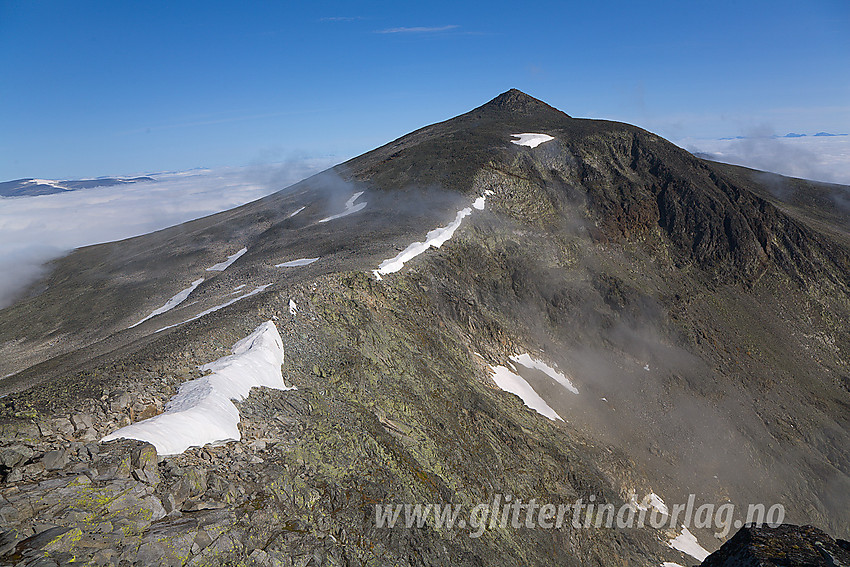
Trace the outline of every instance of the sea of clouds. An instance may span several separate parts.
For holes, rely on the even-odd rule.
[[[850,135],[825,136],[777,137],[769,131],[762,130],[753,132],[743,137],[731,139],[707,139],[685,138],[674,142],[692,153],[706,154],[709,159],[776,173],[788,176],[841,184],[850,185]]]
[[[149,175],[156,181],[78,190],[48,195],[25,197],[0,197],[0,308],[8,305],[30,284],[46,272],[45,263],[61,256],[78,247],[137,236],[241,205],[278,191],[332,165],[330,160],[315,159],[294,161],[283,164],[157,174]]]

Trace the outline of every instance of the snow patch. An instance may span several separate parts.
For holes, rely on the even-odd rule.
[[[305,266],[313,263],[320,259],[319,257],[315,258],[304,258],[290,261],[278,264],[274,267],[294,267]]]
[[[149,315],[138,322],[127,328],[132,328],[156,316],[172,309],[187,299],[190,294],[204,281],[204,278],[200,278],[192,282],[191,286],[179,292],[172,297],[161,307],[153,311]]]
[[[247,248],[243,248],[232,255],[228,256],[227,260],[216,264],[206,269],[208,271],[223,271],[225,270],[243,255],[247,252]]]
[[[636,493],[632,492],[630,499],[630,504],[637,509],[646,511],[653,508],[665,515],[669,515],[669,510],[662,498],[653,492],[652,492],[647,495],[638,503]]]
[[[200,318],[213,312],[217,311],[245,298],[252,296],[263,291],[272,285],[271,283],[260,286],[249,292],[232,299],[224,303],[208,309],[184,321],[161,328],[154,332],[157,333],[183,324]]]
[[[385,260],[380,264],[377,270],[378,274],[385,274],[397,272],[403,267],[406,262],[428,250],[430,247],[439,248],[452,237],[464,218],[473,212],[471,208],[467,207],[457,213],[455,219],[449,225],[429,231],[427,234],[424,242],[414,242],[393,258]]]
[[[305,206],[303,206],[301,207],[289,215],[288,216],[287,218],[291,218],[293,217],[302,211],[307,207]]]
[[[669,515],[669,510],[665,503],[659,496],[654,493],[650,493],[648,497],[649,501],[648,504],[649,506],[658,510],[665,515]]]
[[[663,562],[661,565],[661,567],[683,567],[683,566],[677,563],[671,562]]]
[[[67,187],[63,186],[60,182],[56,180],[52,180],[32,178],[27,182],[34,185],[44,185],[51,186],[55,188],[60,189],[67,191],[69,190]]]
[[[699,561],[703,561],[711,554],[701,546],[695,536],[684,526],[680,535],[670,540],[668,544],[670,547],[693,557]]]
[[[524,133],[520,134],[513,134],[510,136],[518,138],[518,140],[511,140],[512,143],[523,146],[534,148],[541,144],[554,139],[553,137],[545,134],[535,133]]]
[[[514,362],[518,363],[526,367],[542,371],[565,388],[575,394],[579,394],[579,391],[565,375],[554,368],[539,360],[532,358],[528,353],[509,357]]]
[[[285,385],[281,372],[281,366],[284,360],[284,351],[281,338],[273,322],[267,321],[255,329],[250,335],[236,343],[232,348],[232,354],[200,367],[213,373],[182,384],[177,394],[168,402],[164,413],[146,420],[124,427],[103,438],[102,442],[126,437],[152,443],[160,455],[172,455],[181,453],[190,447],[239,440],[241,436],[238,427],[240,419],[238,410],[231,400],[243,400],[253,387],[263,386],[280,390],[295,389]]]
[[[290,299],[289,302],[289,310],[290,314],[294,316],[295,315],[297,314],[297,306],[294,300]]]
[[[385,260],[379,265],[378,269],[372,272],[380,280],[382,274],[394,273],[400,270],[406,262],[432,248],[439,248],[452,237],[464,218],[472,213],[472,208],[483,210],[486,198],[493,191],[486,191],[483,195],[477,198],[471,207],[467,207],[457,212],[455,219],[447,226],[434,229],[428,232],[423,242],[414,242],[393,258]]]
[[[492,378],[499,388],[503,390],[518,395],[525,405],[551,420],[563,420],[533,389],[523,378],[504,366],[490,367],[493,372]]]
[[[322,219],[317,222],[323,223],[353,214],[363,209],[369,203],[365,202],[356,205],[354,204],[359,197],[364,193],[361,191],[356,193],[346,202],[344,211],[340,213]]]

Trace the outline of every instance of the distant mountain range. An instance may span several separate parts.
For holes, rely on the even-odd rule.
[[[741,140],[751,138],[760,138],[764,137],[775,138],[797,138],[810,137],[810,135],[808,134],[790,132],[784,135],[758,136],[736,136],[719,138],[719,140]],[[832,137],[848,136],[848,134],[844,133],[839,134],[826,132],[818,132],[818,133],[811,135],[811,137]]]
[[[121,178],[113,177],[79,180],[52,180],[33,178],[26,178],[3,182],[0,182],[0,196],[9,197],[17,197],[45,195],[98,187],[106,187],[141,182],[154,182],[153,177],[141,176],[143,177]]]
[[[812,136],[819,137],[829,137],[842,136],[846,136],[849,134],[837,134],[825,132],[818,132]],[[806,137],[809,135],[798,133],[790,132],[785,135],[780,137],[788,138],[795,138]],[[774,136],[779,137],[781,136]]]

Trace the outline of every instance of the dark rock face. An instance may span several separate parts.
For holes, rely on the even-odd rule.
[[[785,524],[773,528],[767,527],[744,527],[731,539],[702,563],[700,567],[837,567],[850,565],[850,542],[840,539],[836,541],[826,533],[812,526],[800,526]]]
[[[606,238],[616,240],[651,239],[660,228],[669,241],[675,244],[681,264],[696,262],[719,278],[751,281],[762,275],[768,267],[778,267],[800,281],[810,281],[823,276],[841,283],[841,275],[850,269],[850,258],[842,247],[785,215],[756,191],[752,179],[728,179],[722,168],[696,158],[658,137],[636,128],[567,142],[569,150],[577,157],[579,171],[567,182],[586,187],[588,204],[598,217],[599,226]]]
[[[534,116],[539,118],[541,113],[546,115],[555,116],[559,118],[569,118],[569,115],[555,108],[516,89],[511,89],[497,97],[481,108],[489,112],[499,113],[503,116],[510,115],[515,117],[524,116]]]

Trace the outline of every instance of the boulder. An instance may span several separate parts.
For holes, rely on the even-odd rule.
[[[22,464],[33,456],[33,450],[26,446],[18,444],[0,450],[0,467],[4,467],[10,469]]]
[[[47,451],[42,458],[42,464],[46,470],[59,470],[64,468],[68,462],[68,455],[66,450],[62,449]]]
[[[146,443],[133,449],[130,462],[134,477],[138,480],[153,485],[157,485],[160,481],[157,453],[155,447],[149,443]]]

